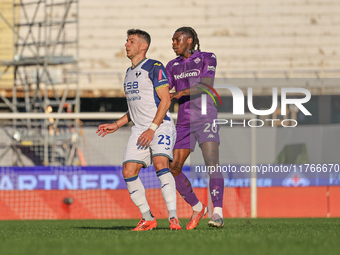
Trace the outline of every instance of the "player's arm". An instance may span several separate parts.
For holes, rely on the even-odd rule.
[[[127,113],[120,118],[120,119],[113,123],[99,125],[98,129],[96,132],[98,135],[103,137],[108,134],[116,132],[119,128],[125,125],[131,120],[130,117],[129,112],[127,112]]]
[[[211,86],[213,86],[215,74],[217,63],[216,55],[212,53],[207,53],[209,54],[205,54],[205,56],[202,61],[203,61],[203,65],[202,76],[201,80],[198,83],[191,87],[180,91],[178,91],[175,93],[171,94],[171,99],[175,98],[179,98],[183,96],[198,95],[203,93],[208,89],[206,85]]]
[[[156,114],[151,125],[149,129],[148,129],[139,137],[138,141],[138,145],[143,146],[148,146],[149,144],[152,140],[156,129],[162,122],[171,104],[171,102],[169,90],[169,86],[162,86],[158,88],[156,88],[156,92],[160,100]]]
[[[169,90],[169,86],[165,86],[157,89],[156,88],[156,92],[158,96],[160,99],[160,103],[157,110],[156,115],[153,121],[153,123],[154,123],[159,126],[162,122],[171,104],[171,102]]]
[[[202,89],[207,89],[207,86],[204,85],[207,85],[212,86],[213,84],[214,79],[210,77],[203,77],[200,82],[193,86],[189,88],[183,89],[185,90],[176,91],[175,93],[171,93],[171,99],[177,98],[175,99],[177,99],[183,96],[198,95],[206,92]]]

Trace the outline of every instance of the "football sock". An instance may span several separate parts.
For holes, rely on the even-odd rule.
[[[150,221],[154,220],[154,216],[152,214],[150,210],[149,210],[146,212],[142,213],[142,218],[146,221]]]
[[[192,206],[192,208],[195,212],[196,211],[200,212],[203,208],[203,206],[201,202],[199,201],[196,205]]]
[[[172,218],[177,218],[177,211],[175,210],[170,210],[169,213],[169,220]]]
[[[215,213],[219,215],[219,216],[223,218],[223,216],[222,207],[214,207],[213,214],[215,214]]]
[[[222,208],[223,203],[224,185],[224,180],[222,174],[220,175],[210,176],[209,182],[209,186],[211,197],[214,207],[218,207]]]
[[[174,178],[170,172],[169,168],[165,168],[156,172],[157,176],[159,179],[161,183],[161,188],[162,194],[166,204],[169,214],[169,219],[173,217],[177,218],[176,208],[177,204],[176,187]]]
[[[192,206],[196,206],[199,201],[195,194],[193,190],[190,182],[188,178],[181,172],[180,174],[174,177],[176,184],[176,188],[177,190],[186,202]]]
[[[145,189],[138,175],[128,178],[124,178],[127,186],[128,191],[129,191],[131,199],[134,203],[139,209],[142,215],[144,220],[148,221],[152,221],[153,217],[150,211],[150,208],[147,201],[145,194]]]

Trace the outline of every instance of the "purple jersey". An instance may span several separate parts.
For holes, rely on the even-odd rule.
[[[168,63],[166,67],[167,76],[170,84],[170,89],[175,87],[176,91],[179,91],[193,86],[200,82],[201,78],[207,77],[214,78],[217,63],[215,54],[211,53],[195,51],[188,59],[184,59],[180,56]],[[201,116],[201,95],[197,95],[195,96],[184,96],[178,99],[179,106],[177,126],[190,127],[190,124],[197,124],[202,123],[206,120],[217,119],[217,110],[211,97],[207,95],[207,115]]]

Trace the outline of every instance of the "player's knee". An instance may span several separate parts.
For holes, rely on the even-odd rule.
[[[171,174],[175,177],[181,173],[181,172],[170,168],[170,170]]]
[[[219,164],[219,163],[218,159],[212,158],[206,158],[205,161],[206,166],[215,166]]]
[[[169,167],[167,162],[157,162],[159,163],[154,163],[154,167],[156,171],[158,171],[162,169],[167,168]]]
[[[126,178],[127,178],[135,176],[138,174],[138,171],[135,169],[131,167],[125,165],[124,164],[122,173],[125,179]]]
[[[178,162],[172,162],[170,165],[170,171],[174,177],[178,175],[182,172],[182,169],[183,165]]]

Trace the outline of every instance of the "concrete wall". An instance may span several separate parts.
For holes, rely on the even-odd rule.
[[[283,77],[283,71],[292,72],[298,70],[320,70],[323,77],[340,77],[340,2],[336,0],[243,0],[239,1],[229,0],[198,0],[186,1],[174,0],[170,1],[142,0],[121,1],[103,0],[94,1],[90,0],[80,0],[79,4],[80,52],[81,89],[91,91],[90,96],[116,96],[96,92],[101,89],[113,89],[121,91],[123,78],[130,61],[126,58],[124,48],[126,37],[126,31],[131,28],[138,28],[146,30],[151,34],[152,42],[148,57],[158,59],[165,64],[176,56],[171,49],[171,37],[177,28],[183,26],[191,26],[195,28],[199,36],[202,51],[214,52],[218,58],[217,77],[253,77],[253,71],[259,71],[262,77],[278,77],[272,73],[265,73],[269,70],[277,72]],[[12,57],[13,36],[4,22],[0,19],[0,59],[7,59]],[[0,11],[6,16],[8,20],[12,21],[12,0],[2,0],[0,4]],[[55,9],[52,13],[46,13],[56,20],[61,19],[63,12]],[[32,16],[36,7],[32,5],[26,7],[28,16]],[[72,29],[66,33],[66,37],[72,38],[76,30]],[[70,12],[71,19],[76,17],[76,10],[74,7]],[[37,14],[37,19],[42,19],[44,14],[42,7],[42,12]],[[315,77],[314,72],[302,74]],[[22,12],[20,22],[25,20]],[[3,78],[0,85],[5,85]],[[296,78],[302,75],[294,74]]]
[[[93,72],[94,79],[104,78],[94,73],[102,71],[110,72],[115,71],[124,72],[130,63],[125,56],[124,45],[126,38],[126,30],[130,28],[138,28],[146,30],[151,34],[152,42],[148,57],[158,59],[165,64],[176,56],[171,49],[171,37],[177,28],[183,26],[191,26],[195,28],[199,36],[202,50],[215,52],[218,57],[217,77],[230,76],[238,76],[234,71],[255,70],[263,71],[267,70],[328,69],[339,69],[340,63],[340,2],[336,0],[289,0],[285,1],[251,0],[235,1],[231,0],[157,1],[132,1],[124,2],[105,0],[98,1],[82,0],[80,4],[80,40],[81,70]],[[117,79],[112,73],[110,86],[119,88],[121,84],[116,83]],[[86,86],[86,78],[82,83]],[[243,71],[239,76],[244,77]]]

